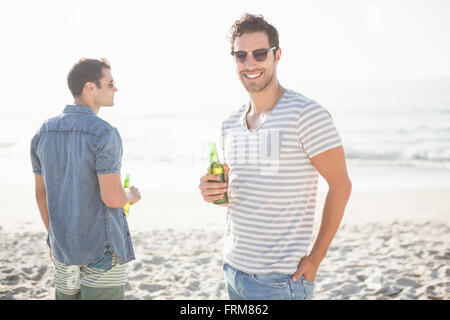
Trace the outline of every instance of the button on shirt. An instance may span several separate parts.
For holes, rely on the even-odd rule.
[[[31,161],[34,174],[43,176],[46,188],[50,224],[48,232],[47,242],[57,260],[68,265],[86,265],[101,259],[106,251],[111,251],[116,254],[120,263],[125,263],[135,258],[128,226],[123,208],[112,208],[105,205],[101,198],[98,175],[107,174],[120,174],[122,151],[122,142],[118,130],[97,116],[88,106],[67,105],[61,115],[50,119],[45,122],[31,141]]]

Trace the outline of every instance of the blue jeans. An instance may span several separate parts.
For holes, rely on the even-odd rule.
[[[238,270],[225,263],[223,267],[226,287],[230,300],[241,300],[245,299],[254,300],[307,300],[312,298],[314,289],[314,283],[307,280],[302,276],[299,280],[293,282],[290,275],[286,275],[277,273],[259,274],[249,274]]]

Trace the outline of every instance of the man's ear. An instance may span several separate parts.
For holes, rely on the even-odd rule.
[[[86,82],[84,85],[83,90],[84,92],[86,89],[86,93],[90,92],[91,94],[95,89],[96,85],[94,83],[90,82]]]
[[[277,48],[277,50],[275,52],[275,64],[277,65],[280,60],[282,52],[281,48]]]

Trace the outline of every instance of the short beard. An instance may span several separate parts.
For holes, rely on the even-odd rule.
[[[272,81],[274,77],[274,72],[272,72],[267,80],[260,85],[262,86],[257,87],[251,86],[253,85],[248,86],[244,80],[242,80],[243,77],[246,77],[243,75],[241,75],[241,81],[247,91],[248,92],[252,93],[256,93],[260,92],[264,90],[269,86]]]

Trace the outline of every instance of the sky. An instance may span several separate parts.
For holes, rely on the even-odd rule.
[[[0,76],[1,94],[0,113],[24,112],[44,117],[60,112],[63,106],[73,102],[66,81],[67,72],[80,57],[98,58],[105,57],[111,62],[113,75],[117,84],[116,104],[123,113],[185,113],[228,107],[231,111],[249,99],[236,76],[227,36],[230,25],[245,12],[261,14],[279,30],[282,56],[278,69],[278,78],[285,87],[299,90],[303,85],[385,81],[450,77],[450,1],[377,0],[251,1],[214,1],[198,0],[186,1],[48,1],[19,1],[0,1],[0,35],[1,43]]]

